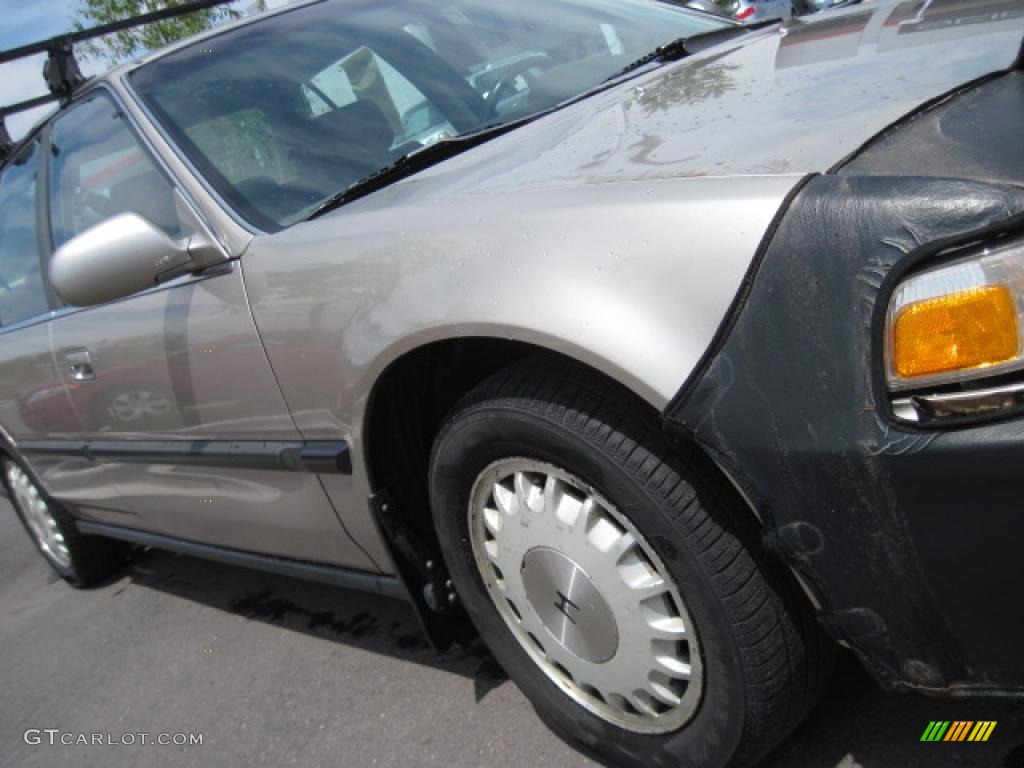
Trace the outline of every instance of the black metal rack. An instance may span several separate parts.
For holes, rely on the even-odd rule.
[[[0,164],[4,161],[14,146],[5,124],[5,117],[56,101],[65,102],[87,80],[82,73],[74,54],[74,44],[140,26],[230,3],[235,0],[191,0],[117,22],[73,32],[0,52],[0,65],[16,60],[43,53],[48,54],[42,74],[50,93],[7,106],[0,106]]]

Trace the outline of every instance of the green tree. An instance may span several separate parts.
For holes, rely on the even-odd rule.
[[[230,7],[220,6],[126,30],[81,44],[78,48],[91,57],[101,58],[117,63],[149,50],[156,49],[240,16],[238,11]],[[181,5],[188,0],[79,0],[74,19],[74,29],[79,30],[122,20],[171,6]],[[266,9],[265,0],[256,0],[248,5],[258,10]]]

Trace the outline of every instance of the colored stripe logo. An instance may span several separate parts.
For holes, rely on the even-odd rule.
[[[935,742],[939,741],[954,742],[981,742],[988,741],[998,721],[930,721],[919,741],[926,742]]]

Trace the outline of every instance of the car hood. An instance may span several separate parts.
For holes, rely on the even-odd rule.
[[[791,21],[663,67],[563,109],[425,171],[355,205],[360,208],[399,203],[403,197],[501,194],[542,187],[709,176],[795,174],[826,171],[883,129],[920,106],[976,78],[1011,67],[1019,58],[1024,30],[1024,5],[1018,0],[906,0],[902,2],[879,2]]]

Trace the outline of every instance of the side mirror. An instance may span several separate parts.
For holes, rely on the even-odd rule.
[[[74,306],[89,306],[125,297],[204,266],[192,257],[196,247],[189,240],[175,241],[143,217],[134,213],[123,213],[108,219],[82,232],[64,244],[54,253],[49,266],[50,281],[57,294],[67,303]]]

